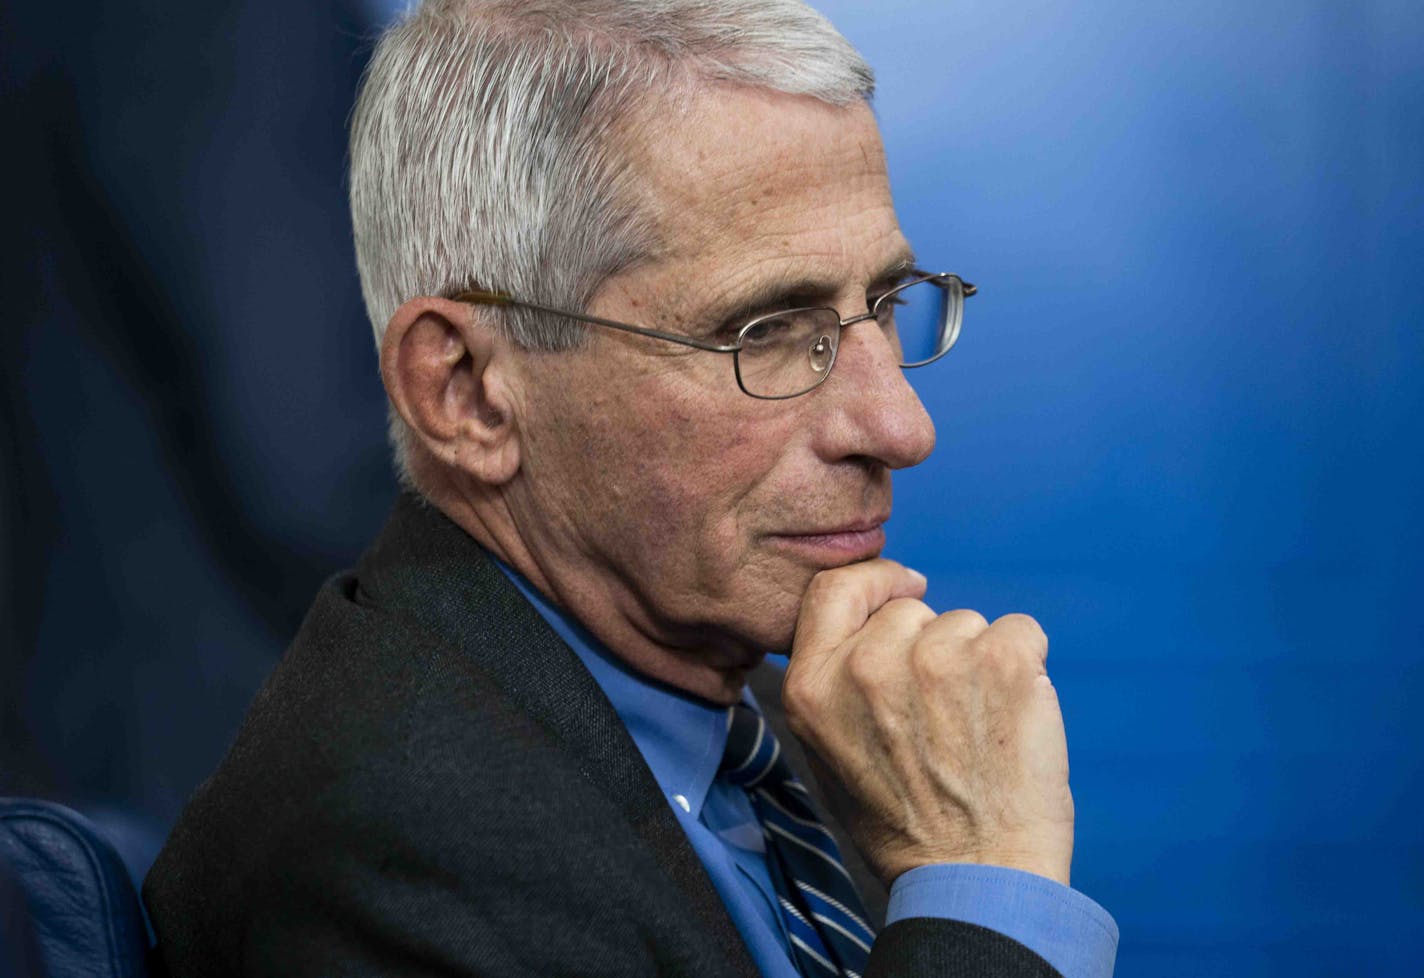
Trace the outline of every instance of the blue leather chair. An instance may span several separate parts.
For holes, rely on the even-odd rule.
[[[0,977],[14,974],[28,978],[147,978],[148,934],[138,897],[125,868],[114,849],[85,817],[60,805],[30,799],[0,798],[0,929]]]

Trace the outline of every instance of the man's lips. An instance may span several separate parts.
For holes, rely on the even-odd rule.
[[[845,563],[876,557],[884,547],[885,539],[883,519],[858,521],[837,527],[771,534],[768,539],[779,547],[792,549],[810,556],[820,563]]]

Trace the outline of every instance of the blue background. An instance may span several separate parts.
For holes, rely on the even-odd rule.
[[[880,74],[878,103],[902,221],[925,262],[979,283],[957,351],[913,377],[939,426],[936,456],[899,478],[890,553],[928,573],[936,606],[1031,612],[1045,624],[1069,731],[1079,823],[1075,884],[1112,910],[1123,930],[1119,976],[1418,975],[1424,892],[1420,597],[1424,586],[1424,7],[1395,2],[1027,3],[822,3]],[[224,2],[192,10],[145,0],[82,17],[0,5],[5,131],[16,135],[0,167],[9,327],[1,333],[4,572],[0,621],[0,791],[60,798],[101,819],[139,872],[187,794],[220,757],[250,695],[281,652],[320,579],[356,557],[394,495],[383,443],[383,404],[357,288],[344,209],[344,121],[380,4]]]
[[[1417,939],[1424,921],[1424,725],[1417,706],[1424,694],[1424,335],[1424,7],[1405,3],[1038,3],[879,6],[872,17],[845,3],[826,9],[879,70],[879,105],[902,222],[927,262],[961,272],[983,289],[968,305],[962,345],[916,382],[939,425],[935,458],[899,479],[891,552],[928,573],[937,606],[1033,612],[1051,635],[1050,665],[1066,711],[1079,820],[1075,883],[1112,910],[1123,930],[1118,975],[1424,975]]]

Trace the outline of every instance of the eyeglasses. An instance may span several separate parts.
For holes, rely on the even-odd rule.
[[[952,273],[927,273],[916,269],[909,279],[873,298],[866,314],[843,318],[831,307],[809,307],[781,310],[755,317],[738,330],[734,344],[722,345],[685,336],[519,300],[499,291],[471,290],[454,295],[453,300],[478,305],[519,307],[712,352],[732,355],[738,386],[750,397],[772,400],[785,399],[809,392],[825,380],[835,362],[843,328],[870,320],[876,321],[895,350],[902,368],[921,367],[945,355],[957,341],[962,326],[964,298],[976,294],[978,288]]]

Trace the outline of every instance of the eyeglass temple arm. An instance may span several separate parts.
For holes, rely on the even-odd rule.
[[[742,348],[738,345],[719,345],[685,336],[606,319],[582,313],[576,313],[515,299],[503,293],[485,290],[468,290],[453,296],[453,300],[478,305],[511,306],[529,309],[598,325],[626,332],[660,339],[712,352],[735,353]]]
[[[922,276],[921,281],[930,280],[941,280],[960,277],[952,273],[930,273],[917,269],[914,274],[918,276]],[[967,297],[977,294],[977,286],[960,278],[961,292],[962,296]],[[913,282],[906,284],[917,284]]]

